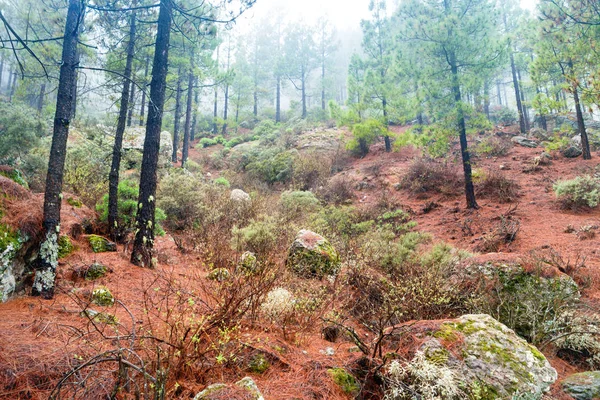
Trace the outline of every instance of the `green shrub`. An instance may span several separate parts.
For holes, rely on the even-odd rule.
[[[279,129],[277,125],[272,119],[267,119],[260,122],[253,130],[253,135],[260,137],[271,136],[275,136],[279,134]]]
[[[516,123],[518,117],[515,111],[507,107],[502,106],[499,110],[493,112],[491,116],[492,123],[508,126],[512,125]]]
[[[570,180],[565,180],[559,181],[553,185],[555,194],[563,209],[574,209],[575,210],[585,208],[596,208],[600,202],[600,180],[589,175],[583,175]]]
[[[117,204],[118,214],[118,228],[117,236],[124,238],[130,232],[134,232],[137,210],[137,203],[139,195],[139,188],[136,182],[129,180],[122,180],[118,186],[118,200]],[[101,201],[96,207],[96,209],[100,215],[101,222],[108,222],[108,194],[105,194]],[[166,218],[164,211],[157,206],[155,216],[155,226],[154,233],[157,235],[163,235],[164,231],[161,224]]]
[[[313,193],[308,191],[286,191],[281,194],[280,203],[285,214],[294,217],[304,214],[305,215],[317,211],[320,207],[320,203]]]
[[[247,164],[246,169],[250,175],[260,180],[270,184],[273,184],[278,182],[283,183],[289,182],[292,176],[293,169],[293,165],[295,157],[294,153],[290,152],[281,152],[275,148],[262,152],[258,155],[257,159]]]
[[[239,251],[245,250],[249,250],[255,253],[259,256],[264,256],[270,253],[276,246],[278,241],[278,237],[277,233],[279,230],[278,224],[274,218],[268,218],[261,220],[252,220],[249,225],[241,229],[236,227],[232,228],[232,244],[235,249]]]
[[[369,119],[363,122],[355,124],[352,128],[353,139],[347,144],[347,149],[360,156],[363,157],[368,154],[370,145],[372,145],[378,137],[391,135],[385,125],[378,120],[374,119]]]
[[[230,183],[227,179],[223,177],[218,177],[220,178],[217,178],[212,182],[216,185],[222,186],[228,188],[230,187]]]
[[[207,138],[202,138],[198,143],[202,148],[206,148],[212,146],[217,145],[218,143],[215,139]]]
[[[64,179],[65,191],[75,194],[85,204],[91,207],[98,203],[102,197],[106,192],[106,179],[110,170],[111,155],[112,149],[106,144],[85,139],[82,139],[68,147],[64,173]]]
[[[163,211],[166,218],[165,223],[167,227],[173,230],[183,230],[192,227],[200,218],[205,211],[205,207],[203,196],[207,185],[202,185],[195,177],[176,171],[174,171],[162,179],[159,186],[157,194],[157,205]]]
[[[559,133],[555,133],[552,140],[545,142],[545,148],[546,152],[560,151],[564,151],[570,147],[570,139],[567,137],[562,137]]]
[[[14,165],[17,160],[25,155],[33,148],[39,144],[39,140],[42,135],[46,133],[47,127],[43,121],[37,117],[37,112],[22,104],[13,104],[3,101],[0,105],[0,163]]]

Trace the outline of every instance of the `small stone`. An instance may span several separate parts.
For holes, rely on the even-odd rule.
[[[600,371],[592,371],[590,372],[585,372],[572,375],[564,379],[562,383],[563,390],[565,392],[576,400],[590,400],[600,398]]]
[[[327,356],[331,356],[335,355],[335,350],[331,347],[327,347],[326,349],[322,350],[320,350],[320,353],[323,354]]]
[[[230,196],[230,200],[237,202],[250,202],[251,198],[249,194],[240,189],[234,189],[233,191],[232,189]]]
[[[571,146],[562,152],[563,156],[567,158],[576,158],[582,155],[582,153],[583,153],[581,149],[573,146]]]

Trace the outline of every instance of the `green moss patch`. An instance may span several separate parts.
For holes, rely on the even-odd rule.
[[[116,244],[101,236],[97,235],[90,235],[88,238],[89,243],[94,253],[109,252],[113,252],[117,251]]]
[[[106,307],[114,305],[115,300],[112,294],[108,288],[104,287],[100,287],[93,290],[92,295],[92,302],[97,305]]]
[[[69,237],[65,235],[61,235],[58,239],[58,259],[63,258],[69,255],[75,250],[75,246],[72,243]]]
[[[357,381],[355,377],[348,373],[345,369],[341,368],[333,368],[327,370],[333,380],[344,392],[349,394],[356,393],[360,390],[360,386]]]

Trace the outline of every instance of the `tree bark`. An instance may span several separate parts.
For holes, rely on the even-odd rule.
[[[16,89],[17,83],[18,74],[16,71],[12,73],[12,82],[10,87],[10,91],[9,102],[11,102],[12,103]]]
[[[520,89],[513,53],[511,48],[510,53],[510,58],[511,68],[516,99],[519,119],[519,125],[521,134],[526,134],[527,130],[526,129],[525,121],[523,113],[523,109],[521,100]]]
[[[573,93],[576,111],[577,117],[578,130],[581,136],[582,144],[583,156],[584,160],[589,160],[592,158],[590,148],[588,136],[586,130],[584,118],[580,101],[577,84],[573,84]]]
[[[275,122],[277,123],[281,122],[281,77],[278,75],[276,78],[276,109]]]
[[[122,145],[126,122],[127,112],[129,108],[130,92],[130,87],[134,87],[131,79],[136,37],[136,16],[133,11],[130,17],[130,24],[129,39],[127,47],[127,54],[120,104],[119,114],[113,147],[111,167],[109,175],[108,219],[109,232],[112,239],[116,241],[121,239],[120,234],[120,228],[118,224],[118,192],[119,176],[122,152]]]
[[[500,83],[500,81],[496,81],[496,87],[497,93],[498,103],[501,107],[503,105],[502,98]]]
[[[131,262],[136,265],[144,267],[154,267],[152,258],[153,254],[155,217],[155,211],[157,179],[157,168],[159,155],[160,141],[168,67],[168,55],[173,5],[172,0],[161,0],[158,21],[158,29],[156,39],[150,94],[150,104],[148,108],[148,115],[140,182],[140,186],[136,222],[136,234],[132,251]]]
[[[531,128],[528,111],[525,98],[524,91],[521,84],[522,80],[520,70],[517,70],[517,75],[519,82],[521,101],[522,110],[525,126],[526,132],[528,132]]]
[[[487,119],[490,120],[490,93],[489,82],[486,81],[484,84],[484,103],[483,107],[484,115],[485,113]]]
[[[136,89],[135,83],[131,80],[129,99],[128,113],[127,120],[127,126],[130,127],[132,126],[133,113],[135,105],[135,87]]]
[[[0,95],[3,91],[3,81],[4,63],[4,58],[2,55],[0,58]]]
[[[197,87],[194,91],[194,99],[193,116],[191,129],[190,138],[191,143],[195,140],[195,136],[197,127],[198,107],[199,94],[199,90]],[[196,82],[197,84],[198,80],[196,77],[195,84]]]
[[[41,115],[43,110],[45,96],[46,88],[46,83],[42,83],[40,87],[40,89],[37,106],[38,114],[39,115]]]
[[[190,61],[191,65],[188,75],[187,102],[183,144],[182,151],[182,157],[181,164],[182,168],[185,167],[188,157],[190,142],[190,137],[192,116],[193,98],[193,93],[195,78],[193,71],[192,57]]]
[[[307,106],[306,85],[306,79],[307,79],[305,71],[304,66],[302,66],[301,77],[301,86],[302,108],[302,119],[306,119],[307,117]]]
[[[454,94],[455,102],[457,109],[457,122],[458,126],[461,150],[465,182],[465,189],[467,208],[476,209],[479,207],[476,201],[472,176],[472,169],[468,147],[466,132],[466,126],[463,107],[456,57],[454,53],[450,51],[450,56],[449,58],[453,81],[452,89]]]
[[[52,142],[48,166],[45,191],[42,240],[38,257],[36,261],[36,272],[33,284],[32,295],[50,299],[54,296],[54,284],[58,262],[58,237],[60,230],[60,222],[63,176],[68,135],[71,115],[77,63],[77,48],[79,28],[83,21],[83,3],[79,0],[70,0],[66,20],[58,88],[56,110],[54,121]]]
[[[222,130],[222,134],[225,135],[227,131],[227,127],[229,100],[229,91],[230,85],[229,80],[229,76],[227,76],[226,87],[225,85],[224,101],[224,105],[223,116],[224,122]],[[227,59],[227,67],[226,71],[228,75],[229,74],[231,54],[231,43],[230,39],[228,44]]]
[[[172,161],[173,163],[177,163],[178,159],[177,154],[178,150],[179,138],[180,125],[181,115],[181,96],[182,92],[181,87],[181,81],[182,77],[181,72],[181,68],[179,68],[178,73],[178,77],[176,93],[176,102],[174,120],[173,144]]]
[[[144,91],[143,89],[142,94],[140,112],[139,126],[143,126],[144,124],[145,106],[146,100],[146,96],[147,80],[149,68],[150,61],[149,60],[149,56],[146,56],[145,68],[143,85]]]
[[[78,72],[76,69],[75,74],[75,82],[72,89],[73,91],[73,97],[71,113],[71,119],[75,119],[77,110],[77,106],[78,86]],[[80,60],[80,52],[77,48],[76,51],[76,64],[78,67]]]

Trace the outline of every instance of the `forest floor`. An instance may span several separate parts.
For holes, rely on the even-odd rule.
[[[589,278],[589,286],[584,292],[585,301],[600,302],[600,235],[581,241],[576,233],[581,227],[600,226],[600,209],[583,212],[560,210],[551,187],[555,181],[594,172],[600,164],[600,154],[594,154],[591,161],[554,157],[550,165],[531,170],[532,161],[543,150],[515,146],[503,157],[475,159],[476,167],[491,170],[503,169],[519,185],[521,197],[511,204],[500,204],[491,199],[479,199],[480,208],[474,211],[466,210],[463,196],[433,195],[426,198],[411,195],[394,187],[418,154],[417,150],[406,149],[386,154],[382,144],[376,144],[365,158],[355,160],[340,173],[356,182],[367,182],[356,193],[357,205],[378,201],[383,197],[401,203],[406,210],[411,210],[419,231],[428,232],[437,240],[445,241],[459,248],[474,251],[483,238],[496,228],[503,215],[520,220],[520,229],[514,241],[492,254],[480,256],[497,260],[527,259],[536,249],[553,249],[566,262],[575,263],[585,257],[585,268],[579,272]],[[156,240],[159,265],[155,270],[137,268],[130,265],[128,249],[121,246],[113,253],[93,253],[85,240],[81,239],[75,252],[59,264],[58,295],[51,301],[24,296],[0,305],[0,399],[45,399],[64,371],[80,365],[83,354],[90,354],[90,346],[98,346],[95,350],[100,354],[109,348],[106,340],[100,340],[97,327],[90,327],[89,320],[80,316],[82,300],[86,293],[100,285],[107,286],[123,306],[113,310],[126,332],[144,323],[145,295],[165,277],[191,282],[206,274],[206,269],[198,255],[180,253],[171,237],[167,235]],[[328,379],[326,368],[347,365],[358,356],[351,351],[352,343],[333,344],[324,340],[319,332],[304,334],[289,343],[265,327],[248,328],[242,334],[253,346],[278,355],[278,367],[269,369],[264,375],[252,374],[266,399],[343,399],[348,397]],[[203,389],[206,385],[220,381],[232,381],[237,372],[224,368],[207,373],[206,377],[186,378],[179,381],[178,397],[187,398]],[[97,261],[111,268],[108,275],[94,282],[73,278],[74,270]],[[576,371],[574,367],[557,358],[549,358],[561,378]],[[119,342],[117,328],[101,328],[101,335],[110,343]],[[554,387],[553,399],[569,398],[561,395],[558,382]],[[198,160],[202,150],[191,150],[190,158]],[[329,347],[334,347],[335,355],[326,355],[324,350]],[[88,379],[102,379],[101,374]]]

